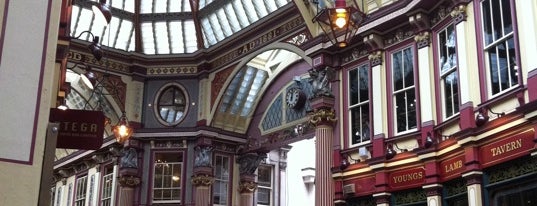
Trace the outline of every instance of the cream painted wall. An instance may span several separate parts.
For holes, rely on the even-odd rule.
[[[7,13],[4,29],[4,39],[0,62],[0,100],[0,106],[4,109],[0,111],[0,180],[0,201],[2,205],[38,205],[43,160],[46,134],[49,114],[49,109],[53,103],[51,99],[57,92],[54,86],[58,78],[55,71],[55,59],[61,0],[39,1],[11,1],[2,1],[0,8]],[[52,184],[41,188],[48,193]],[[42,205],[47,205],[51,201],[47,199]],[[39,85],[40,73],[43,82]],[[47,12],[50,5],[50,17]],[[51,169],[53,165],[44,165]]]
[[[292,146],[291,150],[287,153],[287,179],[288,177],[287,186],[287,194],[281,195],[287,197],[281,200],[282,204],[281,205],[291,206],[300,205],[315,205],[315,185],[306,185],[302,178],[302,169],[309,167],[315,168],[315,138],[304,140],[290,144]]]

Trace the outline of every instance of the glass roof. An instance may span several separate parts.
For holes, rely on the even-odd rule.
[[[85,31],[89,31],[100,38],[100,44],[126,51],[135,51],[146,54],[176,54],[193,53],[200,49],[197,45],[203,45],[202,48],[208,48],[220,42],[253,24],[280,8],[290,3],[291,0],[168,0],[107,0],[112,9],[112,19],[109,25],[94,16],[90,6],[97,4],[98,0],[75,0],[72,7],[71,36],[76,37],[80,36],[81,40],[92,41],[91,37],[88,33],[81,34]],[[136,12],[135,1],[139,1],[140,9]],[[136,48],[138,44],[140,48]]]

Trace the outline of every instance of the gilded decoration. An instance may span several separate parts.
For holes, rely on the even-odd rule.
[[[336,122],[337,120],[336,116],[335,111],[334,109],[328,109],[323,108],[319,109],[315,109],[310,115],[310,123],[312,123],[314,125],[328,124],[332,124]]]
[[[430,32],[425,31],[418,33],[414,38],[415,42],[416,41],[418,49],[421,48],[423,48],[429,46],[431,39]]]
[[[130,73],[130,65],[110,60],[111,59],[106,59],[106,61],[98,61],[93,55],[74,51],[70,51],[68,54],[68,61],[83,63],[87,65],[96,67],[112,71],[115,71],[123,73]]]
[[[495,183],[525,175],[537,173],[537,158],[532,158],[530,159],[519,159],[511,162],[507,165],[501,165],[490,170],[488,177],[489,184]]]
[[[371,67],[377,66],[382,64],[383,59],[383,55],[382,51],[373,51],[375,52],[371,52],[368,56],[368,58],[370,62]]]
[[[239,184],[239,192],[242,193],[251,193],[255,191],[257,187],[258,184],[256,182],[250,181],[241,181]]]
[[[353,48],[350,52],[342,54],[344,55],[342,58],[342,64],[348,63],[359,59],[363,57],[367,56],[368,52],[367,48],[364,47],[366,46],[360,46],[362,47],[357,47]]]
[[[167,141],[157,141],[153,140],[149,143],[151,144],[151,148],[186,148],[186,140],[182,140],[172,141],[171,140]]]
[[[306,42],[308,42],[310,38],[311,40],[311,36],[308,31],[303,31],[291,37],[285,42],[292,44],[296,46],[300,46]]]
[[[466,11],[466,6],[461,4],[453,8],[450,14],[455,20],[456,23],[463,21],[465,21],[467,16]]]
[[[398,30],[394,33],[388,36],[391,36],[389,37],[384,40],[384,44],[386,47],[400,42],[407,39],[411,38],[414,34],[414,32],[412,28],[405,27],[403,28]]]
[[[118,178],[120,185],[124,187],[135,187],[141,183],[141,181],[139,177],[131,176],[122,176]]]
[[[148,75],[155,76],[169,75],[186,74],[196,74],[198,70],[199,69],[195,66],[180,66],[176,67],[159,67],[149,68],[148,71]]]
[[[419,190],[404,191],[396,193],[393,194],[395,200],[395,204],[398,205],[410,204],[414,203],[423,202],[427,200],[426,193],[424,190],[419,189]]]
[[[194,186],[210,186],[212,185],[214,181],[214,177],[210,176],[206,174],[198,174],[200,175],[196,175],[192,176],[192,177],[191,181]]]

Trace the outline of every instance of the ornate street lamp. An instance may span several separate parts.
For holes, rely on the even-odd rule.
[[[360,26],[363,22],[365,18],[365,14],[361,11],[356,2],[356,0],[349,0],[351,5],[347,6],[347,0],[335,0],[335,4],[334,8],[324,8],[316,14],[316,15],[313,19],[313,21],[318,23],[324,33],[329,39],[333,45],[336,45],[341,48],[346,47],[350,41],[356,34]]]

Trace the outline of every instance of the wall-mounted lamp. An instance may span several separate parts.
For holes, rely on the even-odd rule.
[[[125,113],[124,111],[118,122],[116,125],[112,127],[112,132],[113,132],[117,142],[121,144],[122,144],[130,138],[133,132],[133,128],[129,126],[128,120]]]
[[[102,59],[103,55],[104,52],[102,51],[101,46],[99,42],[99,36],[95,36],[94,34],[89,31],[83,31],[76,37],[72,37],[72,39],[80,39],[80,38],[83,34],[87,34],[91,36],[92,42],[88,47],[91,52],[97,61],[99,61]]]
[[[106,2],[106,0],[99,0],[99,2],[91,7],[93,12],[96,16],[96,18],[101,19],[101,21],[105,21],[108,25],[110,23],[112,15],[110,7]]]
[[[363,22],[365,18],[365,14],[361,11],[358,5],[355,0],[351,0],[351,5],[347,6],[346,0],[335,0],[335,4],[334,8],[322,8],[316,15],[313,19],[313,22],[317,22],[325,34],[330,40],[332,44],[336,45],[341,48],[346,47],[352,38],[357,33],[358,29]],[[316,6],[319,6],[318,2]]]
[[[62,103],[56,107],[58,108],[56,109],[65,110],[69,109],[69,108],[67,104],[67,101],[64,97],[63,100],[61,100]]]
[[[388,144],[390,145],[387,145],[386,155],[386,159],[388,160],[393,158],[397,153],[393,148],[393,144]]]
[[[433,138],[431,132],[427,132],[427,135],[424,143],[424,147],[426,148],[430,148],[434,143]]]

